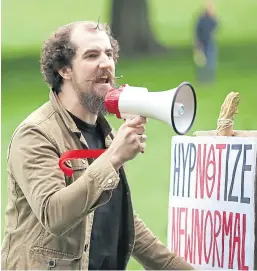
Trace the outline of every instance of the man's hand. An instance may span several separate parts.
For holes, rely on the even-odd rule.
[[[139,152],[143,152],[146,145],[145,143],[146,139],[145,130],[145,124],[147,123],[147,119],[144,117],[137,117],[126,121],[119,129],[111,145],[105,153],[105,155],[108,155],[111,163],[117,171],[121,165],[126,162],[136,157]]]

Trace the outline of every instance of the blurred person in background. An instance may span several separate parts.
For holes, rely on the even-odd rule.
[[[118,60],[119,44],[112,36],[108,26],[92,22],[74,22],[58,29],[44,44],[41,57],[41,70],[45,80],[50,88],[50,100],[32,113],[18,126],[13,135],[8,150],[8,201],[6,213],[6,226],[4,240],[2,246],[2,269],[15,270],[19,269],[48,270],[125,270],[131,255],[147,269],[173,269],[188,270],[193,268],[189,263],[171,251],[159,241],[134,212],[132,204],[130,191],[123,165],[128,161],[135,158],[145,147],[146,141],[145,129],[146,119],[141,117],[124,122],[116,134],[105,118],[104,95],[115,86],[115,64]],[[68,161],[67,165],[75,171],[71,177],[64,175],[58,164],[61,155],[69,150],[82,149],[103,149],[107,149],[98,159],[76,159]]]
[[[200,15],[197,21],[195,31],[195,42],[194,55],[194,59],[197,69],[197,81],[204,83],[212,83],[215,79],[217,63],[217,47],[215,33],[216,35],[216,30],[218,26],[218,22],[215,13],[215,9],[214,5],[211,1],[207,1],[204,10]]]

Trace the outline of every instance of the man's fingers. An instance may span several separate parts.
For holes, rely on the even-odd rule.
[[[141,143],[140,145],[140,149],[141,153],[144,153],[146,147],[146,143]]]
[[[126,121],[127,126],[131,127],[135,127],[140,125],[148,123],[147,122],[147,118],[145,117],[136,117],[132,119]]]
[[[140,135],[144,134],[146,130],[144,126],[139,126],[141,127],[129,128],[130,130],[131,128],[131,132],[136,134]]]
[[[146,142],[147,138],[148,137],[144,134],[140,135],[139,134],[139,139],[140,143],[142,143]]]

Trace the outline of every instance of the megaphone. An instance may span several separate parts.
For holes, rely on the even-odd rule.
[[[197,106],[196,95],[193,86],[187,82],[183,82],[176,88],[164,91],[156,92],[150,92],[147,88],[124,85],[117,89],[113,89],[107,92],[104,103],[107,112],[115,114],[117,118],[124,119],[132,118],[136,116],[151,118],[162,121],[170,125],[177,134],[182,135],[186,134],[191,128],[195,119]]]

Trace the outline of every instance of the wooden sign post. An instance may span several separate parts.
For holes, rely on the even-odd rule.
[[[257,260],[255,256],[257,252],[257,246],[255,240],[257,229],[255,225],[256,208],[256,199],[255,201],[257,174],[257,131],[233,131],[234,116],[237,112],[237,107],[239,103],[239,93],[230,93],[222,106],[216,130],[196,132],[194,137],[184,136],[176,136],[172,138],[170,187],[169,202],[168,245],[171,250],[176,252],[197,268],[202,269],[218,269],[251,270],[257,268]]]

